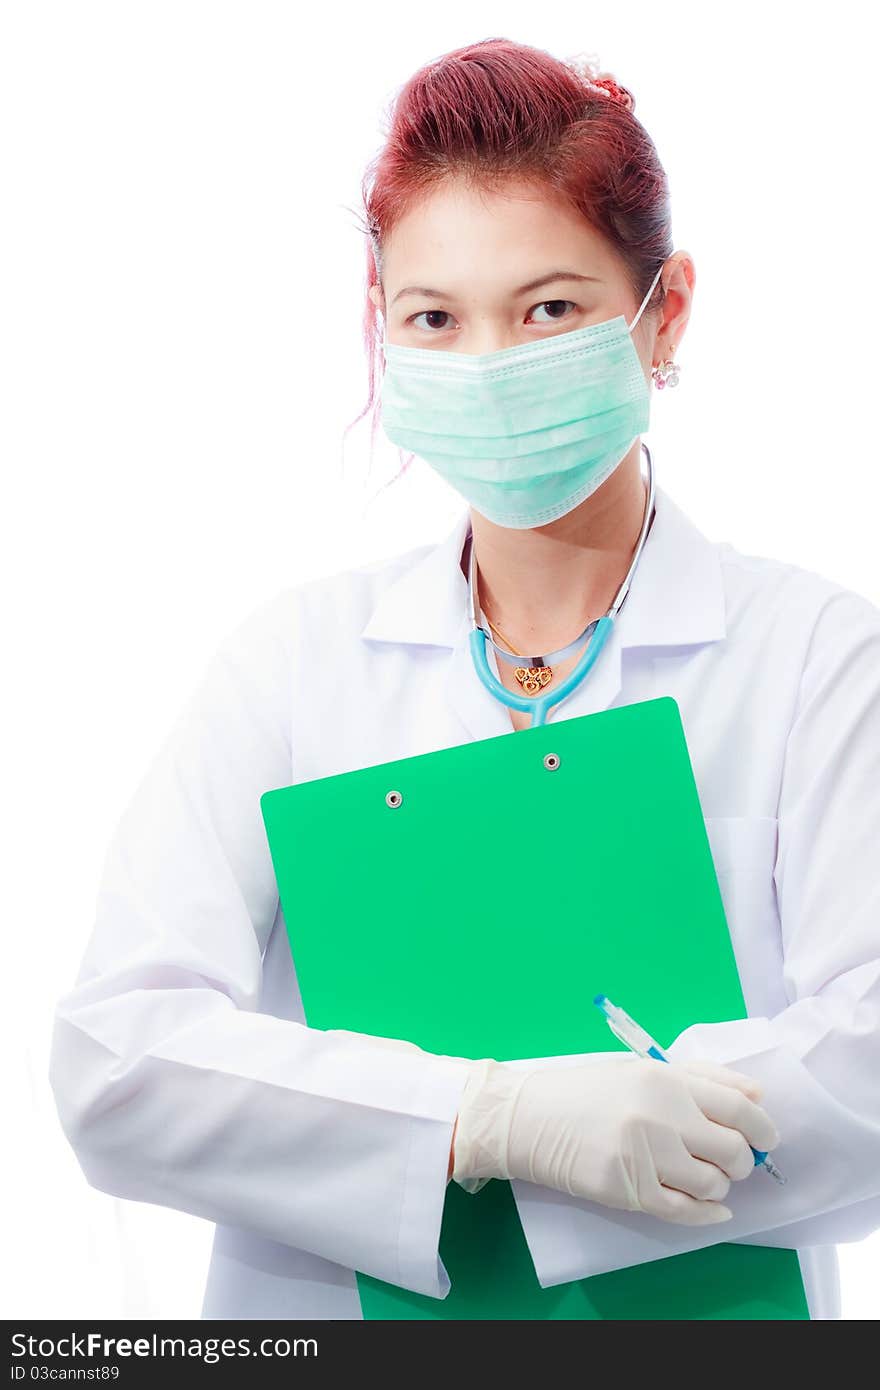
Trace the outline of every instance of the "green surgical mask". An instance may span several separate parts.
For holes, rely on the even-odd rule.
[[[389,440],[423,458],[480,513],[498,525],[521,530],[546,524],[566,514],[596,490],[617,467],[649,423],[650,390],[631,336],[659,279],[662,265],[629,327],[624,316],[482,355],[382,343],[386,365],[381,387],[381,420]]]

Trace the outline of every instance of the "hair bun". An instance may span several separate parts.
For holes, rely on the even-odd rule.
[[[634,111],[635,103],[633,95],[628,89],[620,85],[611,74],[600,70],[597,55],[580,53],[564,60],[564,64],[578,75],[590,90],[616,101],[630,111]]]

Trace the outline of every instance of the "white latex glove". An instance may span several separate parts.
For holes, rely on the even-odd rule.
[[[534,1069],[485,1059],[474,1063],[462,1094],[454,1140],[454,1180],[473,1192],[476,1180],[494,1177],[523,1179],[622,1210],[642,1211],[667,1221],[700,1226],[730,1219],[732,1212],[722,1204],[732,1181],[748,1177],[755,1168],[750,1146],[770,1151],[780,1140],[771,1118],[757,1103],[761,1088],[752,1078],[709,1062],[661,1063],[625,1054],[600,1053],[569,1066],[535,1065]]]

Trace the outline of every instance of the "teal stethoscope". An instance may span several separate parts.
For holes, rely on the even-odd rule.
[[[477,597],[476,566],[472,530],[467,537],[470,546],[468,588],[469,601],[468,605],[472,623],[469,639],[471,654],[479,678],[492,695],[509,707],[532,714],[531,728],[545,724],[548,710],[565,698],[579,685],[594,664],[610,634],[614,622],[627,596],[655,515],[655,489],[653,464],[649,448],[642,442],[641,446],[646,456],[648,489],[643,523],[631,565],[610,607],[603,616],[590,622],[579,637],[565,647],[549,654],[529,656],[514,654],[499,646],[481,624]],[[485,643],[490,642],[497,655],[511,665],[539,667],[563,660],[577,650],[589,636],[589,644],[577,664],[561,684],[545,696],[518,695],[503,684],[490,668]]]

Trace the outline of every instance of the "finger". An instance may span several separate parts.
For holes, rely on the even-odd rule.
[[[693,1074],[689,1083],[694,1100],[706,1116],[717,1123],[739,1130],[746,1140],[758,1150],[769,1151],[781,1142],[778,1132],[768,1113],[736,1089]]]
[[[703,1201],[719,1201],[726,1197],[730,1187],[730,1178],[715,1164],[693,1156],[680,1138],[676,1137],[675,1148],[656,1156],[656,1175],[659,1183]]]
[[[733,1214],[731,1210],[719,1202],[697,1200],[683,1192],[660,1185],[656,1193],[649,1198],[650,1205],[644,1206],[644,1210],[662,1220],[692,1226],[701,1226],[720,1223],[730,1220]]]
[[[676,1182],[673,1186],[701,1201],[722,1201],[728,1194],[730,1187],[730,1180],[726,1173],[712,1162],[690,1155],[686,1177],[680,1183]]]
[[[689,1151],[694,1157],[701,1158],[715,1165],[732,1180],[742,1180],[750,1176],[754,1168],[754,1155],[742,1134],[736,1129],[710,1120],[699,1111],[692,1125],[682,1132],[682,1137]]]
[[[700,1059],[695,1061],[681,1064],[689,1071],[697,1075],[702,1075],[717,1082],[740,1090],[754,1101],[759,1101],[763,1094],[763,1088],[760,1082],[756,1079],[733,1069],[707,1060]]]

